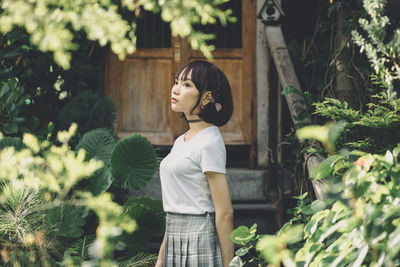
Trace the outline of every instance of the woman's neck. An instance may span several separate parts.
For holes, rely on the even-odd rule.
[[[192,115],[186,117],[189,122],[188,123],[189,125],[189,132],[194,134],[208,127],[213,125],[214,124],[208,123],[202,120],[200,121],[197,120],[201,119],[196,115]],[[192,122],[189,121],[194,121]]]

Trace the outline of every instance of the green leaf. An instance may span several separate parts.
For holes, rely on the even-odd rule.
[[[234,230],[231,234],[231,239],[233,242],[233,243],[241,245],[245,245],[249,242],[253,240],[255,240],[256,233],[256,229],[257,225],[255,224],[249,229],[248,227],[244,226],[240,226]]]
[[[95,129],[84,134],[82,138],[76,147],[76,150],[79,150],[81,148],[85,149],[88,153],[90,157],[104,162],[107,167],[110,163],[111,154],[116,144],[116,140],[115,139],[108,129]]]
[[[18,125],[16,123],[12,122],[8,122],[3,124],[3,130],[5,134],[16,134],[18,131]]]
[[[279,251],[281,246],[281,242],[279,240],[277,236],[267,235],[265,235],[265,236],[261,238],[257,244],[257,250],[260,251],[265,260],[269,263],[274,264],[279,264],[280,258]]]
[[[296,136],[300,139],[314,139],[319,141],[323,143],[327,143],[328,141],[329,128],[327,126],[323,126],[311,125],[310,126],[306,126],[301,128],[296,131]]]
[[[3,84],[0,91],[0,99],[10,91],[10,89],[8,85],[7,84]]]
[[[157,155],[151,144],[145,137],[138,135],[132,135],[125,138],[118,143],[114,149],[111,156],[111,168],[115,181],[125,186],[130,186],[136,189],[141,189],[155,176],[158,165]]]
[[[315,213],[319,211],[324,210],[326,207],[326,205],[324,201],[320,200],[316,200],[312,202],[310,207],[313,212]]]
[[[149,254],[144,252],[140,252],[128,260],[119,261],[119,267],[137,267],[154,266],[157,260],[158,256],[157,254]]]
[[[251,248],[251,246],[249,247],[242,247],[235,252],[235,255],[240,256],[244,256],[248,253]]]
[[[90,192],[95,196],[97,196],[105,192],[111,185],[113,181],[111,170],[109,167],[103,167],[103,168],[95,172],[95,174],[90,177],[89,180],[88,184],[86,186],[86,190]]]
[[[337,139],[344,130],[347,124],[347,123],[343,121],[340,121],[329,125],[328,139],[330,144],[335,144],[335,143]]]
[[[127,214],[136,221],[139,231],[135,231],[131,234],[127,234],[117,237],[118,241],[122,242],[127,247],[140,249],[154,236],[161,236],[164,234],[165,226],[165,214],[163,210],[162,203],[160,200],[155,200],[148,197],[135,197],[129,199],[124,205],[124,213]]]
[[[281,94],[286,96],[287,95],[293,93],[297,94],[298,95],[303,97],[304,99],[305,95],[305,94],[300,90],[292,86],[287,86],[282,90]]]
[[[310,177],[312,179],[317,179],[315,180],[323,179],[327,177],[331,174],[332,169],[336,161],[342,157],[338,155],[333,155],[331,156],[330,156],[323,161],[313,169],[311,170]]]
[[[12,146],[13,147],[18,151],[26,147],[24,143],[23,143],[21,138],[17,137],[4,137],[0,139],[0,151],[6,147],[8,147]]]
[[[302,240],[303,236],[303,233],[304,225],[292,225],[288,227],[286,227],[284,231],[280,232],[279,236],[283,236],[287,244],[293,244],[298,242]]]
[[[392,259],[399,258],[400,254],[400,227],[397,227],[389,236],[388,242],[388,246],[390,249],[389,254]]]
[[[324,210],[319,212],[318,212],[311,217],[311,218],[306,225],[304,229],[305,237],[306,238],[314,233],[316,230],[320,221],[326,217],[329,212],[330,211]]]
[[[302,200],[306,198],[308,194],[308,192],[303,193],[302,195],[298,196],[293,196],[294,199]]]
[[[50,210],[46,222],[51,230],[52,227],[57,234],[62,237],[75,238],[80,237],[84,232],[83,227],[86,222],[86,218],[88,214],[88,210],[84,207],[70,206],[61,206]]]
[[[89,260],[89,248],[93,243],[95,239],[95,235],[86,235],[86,233],[83,237],[78,239],[74,241],[68,249],[69,250],[69,254],[73,256],[77,256],[81,259],[81,263],[85,260]]]
[[[229,266],[227,267],[243,267],[245,266],[245,262],[243,262],[239,256],[235,256],[229,264]]]

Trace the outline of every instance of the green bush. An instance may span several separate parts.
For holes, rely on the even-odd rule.
[[[72,123],[76,122],[79,126],[78,131],[82,135],[94,129],[101,128],[106,128],[113,129],[113,124],[116,117],[115,112],[115,106],[110,97],[106,96],[107,97],[100,96],[97,92],[86,90],[71,99],[62,107],[58,113],[56,126],[62,129],[68,129]]]
[[[35,117],[28,117],[26,114],[27,106],[31,104],[31,97],[27,94],[25,94],[25,90],[18,82],[17,78],[10,78],[5,82],[0,82],[0,131],[7,135],[15,135],[30,131],[38,126],[38,119]]]
[[[336,99],[326,98],[323,102],[314,104],[316,108],[315,113],[332,121],[343,121],[347,122],[346,127],[335,142],[335,146],[339,149],[344,148],[361,150],[366,152],[375,153],[383,153],[387,150],[392,150],[400,141],[400,111],[400,100],[387,101],[380,93],[379,95],[373,96],[379,100],[377,104],[371,103],[367,104],[367,110],[364,112],[350,108],[346,102],[342,102]]]

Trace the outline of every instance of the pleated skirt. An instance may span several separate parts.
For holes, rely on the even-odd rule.
[[[164,257],[164,267],[218,267],[222,266],[222,260],[215,224],[215,214],[206,213],[205,215],[193,215],[185,214],[167,213],[166,220],[166,235]]]

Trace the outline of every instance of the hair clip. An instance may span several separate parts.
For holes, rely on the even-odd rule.
[[[216,102],[214,98],[206,98],[206,100],[208,100],[212,103],[214,103],[215,108],[218,113],[222,108],[222,105],[220,103]],[[201,108],[204,108],[204,106],[201,106]]]
[[[216,102],[215,103],[215,107],[218,113],[222,108],[222,105],[220,103]]]

